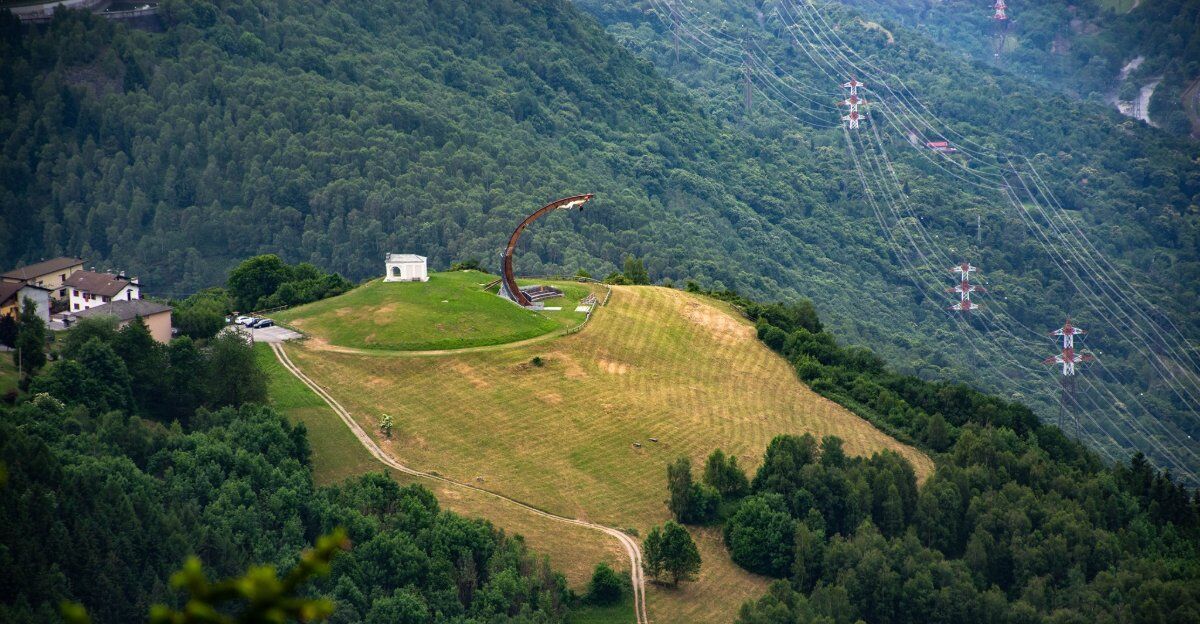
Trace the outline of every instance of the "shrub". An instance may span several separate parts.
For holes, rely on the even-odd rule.
[[[480,271],[484,270],[479,259],[475,258],[471,258],[466,260],[452,263],[450,269],[452,271],[465,271],[469,270]]]
[[[644,560],[643,565],[645,572],[655,578],[665,575],[669,576],[673,585],[677,585],[680,580],[692,580],[699,571],[702,561],[694,542],[686,529],[677,523],[669,520],[661,527],[653,528],[644,543]]]
[[[607,563],[601,562],[596,567],[588,587],[586,601],[592,604],[601,606],[615,604],[620,601],[624,593],[627,580],[612,569]]]
[[[794,558],[794,522],[787,509],[782,496],[775,494],[763,494],[747,497],[726,524],[724,536],[733,561],[747,570],[779,578],[785,577],[791,570]]]

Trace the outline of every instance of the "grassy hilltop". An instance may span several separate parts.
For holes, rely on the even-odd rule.
[[[404,359],[396,366],[381,366],[382,352],[338,350],[314,322],[312,340],[287,348],[292,360],[347,408],[386,450],[408,465],[486,487],[556,513],[635,530],[644,536],[649,527],[667,519],[665,467],[674,458],[685,454],[697,463],[719,446],[752,471],[769,439],[781,433],[833,434],[845,439],[848,452],[860,455],[890,447],[908,458],[922,477],[933,468],[927,456],[888,437],[854,414],[819,396],[798,381],[790,366],[756,339],[753,326],[724,303],[670,289],[616,287],[609,305],[600,309],[584,331],[552,340]],[[650,589],[649,606],[655,622],[721,622],[731,620],[740,602],[763,593],[767,581],[731,564],[717,530],[698,529],[693,532],[706,563],[698,581],[673,591]],[[305,420],[313,432],[314,462],[319,480],[374,468],[330,411],[281,390],[291,384],[283,370],[275,370],[273,394],[283,395],[276,404]],[[469,509],[507,528],[524,534],[576,583],[581,582],[597,560],[610,557],[603,535],[565,535],[562,528],[520,517],[485,501]],[[452,508],[467,504],[461,493],[443,488],[439,495]],[[379,421],[385,413],[395,419],[393,438],[379,436]],[[356,291],[328,301],[329,311],[363,295]],[[425,321],[426,330],[438,335],[438,321],[434,315]],[[461,287],[474,293],[472,276],[465,276]],[[338,332],[354,331],[338,324]]]
[[[585,314],[575,312],[576,304],[591,291],[590,287],[572,282],[549,282],[565,292],[563,297],[545,301],[547,308],[561,307],[561,310],[540,312],[524,310],[484,290],[482,286],[494,280],[495,276],[475,271],[431,273],[429,282],[388,282],[373,280],[341,296],[316,302],[279,313],[276,317],[331,345],[348,348],[405,351],[452,349],[493,345],[528,339],[572,327],[583,321]]]

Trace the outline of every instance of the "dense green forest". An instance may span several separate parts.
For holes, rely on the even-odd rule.
[[[0,602],[0,622],[58,622],[61,601],[80,602],[95,622],[145,622],[152,603],[178,607],[182,599],[167,582],[188,556],[198,555],[207,573],[218,578],[239,575],[251,565],[293,566],[304,548],[336,527],[344,527],[352,545],[308,591],[333,601],[332,622],[562,622],[572,598],[562,577],[528,552],[520,538],[503,534],[484,521],[467,519],[440,509],[432,493],[418,485],[401,486],[384,474],[362,476],[335,487],[314,488],[306,429],[259,405],[266,392],[250,346],[234,336],[197,344],[184,337],[164,346],[154,342],[140,322],[119,330],[89,319],[71,331],[60,358],[32,380],[31,392],[14,405],[0,405],[0,462],[8,476],[0,486]]]
[[[1006,30],[1004,50],[999,62],[994,59],[997,29],[990,5],[962,0],[933,1],[925,0],[882,1],[878,0],[843,0],[846,5],[862,8],[865,12],[915,28],[944,47],[968,54],[971,58],[999,65],[1006,71],[1031,79],[1046,88],[1103,103],[1117,97],[1128,102],[1135,99],[1138,88],[1161,78],[1150,102],[1149,112],[1153,122],[1174,135],[1185,136],[1200,130],[1188,117],[1183,99],[1186,88],[1200,78],[1200,5],[1186,0],[1049,0],[1008,3],[1010,22]],[[1121,70],[1138,56],[1144,59],[1129,71],[1126,80],[1121,81]]]
[[[837,86],[788,36],[776,13],[783,3],[688,2],[686,17],[761,49],[773,73],[828,104],[797,108],[755,78],[752,114],[743,119],[739,50],[723,63],[688,35],[677,63],[663,3],[595,0],[458,4],[432,1],[289,3],[276,1],[163,2],[164,33],[136,31],[86,15],[63,13],[46,27],[23,29],[10,19],[0,24],[0,102],[7,112],[0,121],[0,260],[6,264],[67,252],[139,273],[149,293],[180,296],[221,281],[239,257],[276,252],[288,263],[308,262],[357,280],[378,274],[385,251],[427,254],[435,269],[465,258],[492,258],[518,217],[549,199],[574,192],[598,193],[585,212],[548,218],[524,243],[517,264],[521,273],[611,273],[627,255],[642,258],[651,280],[688,280],[765,297],[809,296],[838,335],[855,344],[868,344],[903,371],[927,378],[965,378],[1053,415],[1058,394],[1053,371],[1038,364],[1055,346],[1041,335],[1072,313],[1091,333],[1087,342],[1104,356],[1080,398],[1085,408],[1081,435],[1117,456],[1141,446],[1157,465],[1198,466],[1193,440],[1200,436],[1194,401],[1163,380],[1163,366],[1193,376],[1187,361],[1152,362],[1072,286],[1070,276],[998,194],[964,184],[912,149],[894,129],[881,128],[908,198],[921,209],[920,221],[958,262],[966,256],[985,271],[993,306],[1024,326],[1018,339],[990,329],[990,316],[977,323],[968,349],[960,348],[962,327],[944,314],[948,299],[913,284],[945,273],[943,262],[919,249],[894,249],[888,237],[907,223],[876,223],[836,125]],[[979,144],[1032,157],[1073,223],[1158,307],[1144,313],[1160,326],[1171,320],[1192,340],[1200,334],[1196,235],[1200,186],[1195,149],[1093,104],[1076,102],[941,49],[919,33],[868,29],[854,12],[832,6],[824,13],[857,50],[911,80],[946,128]],[[1002,176],[1004,162],[962,159],[963,169]],[[1147,437],[1120,435],[1132,418]]]
[[[919,489],[911,465],[890,450],[867,457],[847,457],[838,438],[784,435],[772,440],[752,480],[718,449],[708,460],[698,483],[684,462],[668,470],[669,506],[678,519],[695,523],[721,522],[731,558],[746,569],[780,579],[766,597],[743,606],[738,624],[799,623],[844,624],[863,621],[885,624],[940,622],[1182,622],[1200,619],[1200,498],[1149,465],[1140,454],[1127,463],[1111,465],[1052,426],[1040,424],[1029,408],[976,392],[965,385],[928,382],[889,371],[879,358],[865,349],[840,346],[821,326],[810,306],[762,305],[722,292],[757,322],[759,338],[786,357],[813,388],[932,454],[937,470]]]
[[[1072,100],[944,50],[922,34],[898,28],[886,33],[853,9],[831,5],[817,12],[794,3],[686,2],[673,19],[665,4],[580,0],[618,40],[691,89],[716,117],[754,137],[761,160],[794,159],[797,167],[786,182],[760,179],[763,195],[805,207],[779,218],[777,231],[789,233],[808,270],[802,285],[836,334],[877,351],[902,370],[929,379],[962,379],[1034,407],[1044,417],[1055,417],[1059,392],[1054,375],[1036,364],[1055,348],[1041,336],[1069,314],[1090,330],[1087,342],[1102,359],[1071,406],[1081,417],[1082,436],[1102,448],[1139,446],[1159,464],[1194,473],[1197,428],[1194,371],[1175,381],[1175,366],[1194,370],[1195,348],[1186,343],[1163,369],[1158,361],[1171,323],[1194,342],[1200,329],[1195,284],[1200,283],[1196,241],[1200,222],[1200,175],[1196,147],[1125,118],[1099,104]],[[843,54],[892,83],[868,85],[867,100],[887,100],[891,109],[876,108],[868,128],[852,139],[862,160],[887,155],[898,183],[891,189],[913,208],[909,214],[875,217],[841,131],[825,129],[841,114],[833,106],[847,61],[829,51],[840,46]],[[1053,218],[1080,230],[1115,272],[1083,279],[1071,263],[1085,260],[1060,254],[1059,233],[1043,239],[1048,222],[1030,218],[1028,202],[1018,211],[999,190],[981,187],[976,174],[1014,184],[1009,166],[1026,154],[1060,202]],[[985,311],[967,325],[946,315],[946,269],[964,258],[981,267],[989,293],[981,298]],[[909,144],[909,129],[929,140],[945,137],[973,151],[937,159]],[[1119,283],[1118,272],[1155,304],[1114,302],[1090,293]],[[1128,315],[1140,315],[1148,349],[1116,324]],[[1152,277],[1166,265],[1181,274],[1167,285]],[[744,78],[751,76],[753,106],[745,116]],[[898,93],[903,94],[908,111],[894,116]],[[928,241],[905,242],[915,232],[927,234]],[[681,35],[676,61],[673,24]],[[1125,435],[1142,440],[1135,443],[1111,440]],[[1175,451],[1185,457],[1166,460]]]

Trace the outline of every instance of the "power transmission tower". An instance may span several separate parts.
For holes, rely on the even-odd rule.
[[[992,17],[995,25],[995,35],[994,33],[995,45],[994,56],[998,63],[1005,46],[1009,23],[1008,8],[1005,0],[996,0],[992,7],[994,12]]]
[[[979,308],[978,304],[971,301],[971,293],[976,292],[982,293],[987,291],[983,287],[970,283],[970,274],[978,270],[968,262],[964,262],[950,269],[950,271],[958,275],[960,283],[946,290],[950,293],[957,293],[960,297],[960,301],[948,309],[964,313],[968,313]]]
[[[847,128],[851,129],[855,129],[859,128],[861,123],[866,117],[866,112],[860,111],[860,107],[869,103],[859,95],[858,90],[861,88],[865,88],[865,84],[851,77],[850,80],[840,86],[849,91],[847,97],[839,103],[842,106],[846,106],[848,110],[847,114],[841,118],[847,122]]]
[[[1058,364],[1062,366],[1061,389],[1059,404],[1059,428],[1065,430],[1064,416],[1069,419],[1077,438],[1080,433],[1078,418],[1070,407],[1076,405],[1075,394],[1075,377],[1077,370],[1076,365],[1085,362],[1095,360],[1092,355],[1075,352],[1074,337],[1086,333],[1083,329],[1073,326],[1069,316],[1062,327],[1051,332],[1051,336],[1062,337],[1062,349],[1060,354],[1045,359],[1044,364]]]

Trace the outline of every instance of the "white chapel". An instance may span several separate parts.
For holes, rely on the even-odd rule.
[[[428,281],[427,258],[420,255],[388,253],[386,260],[385,282],[393,282]]]

